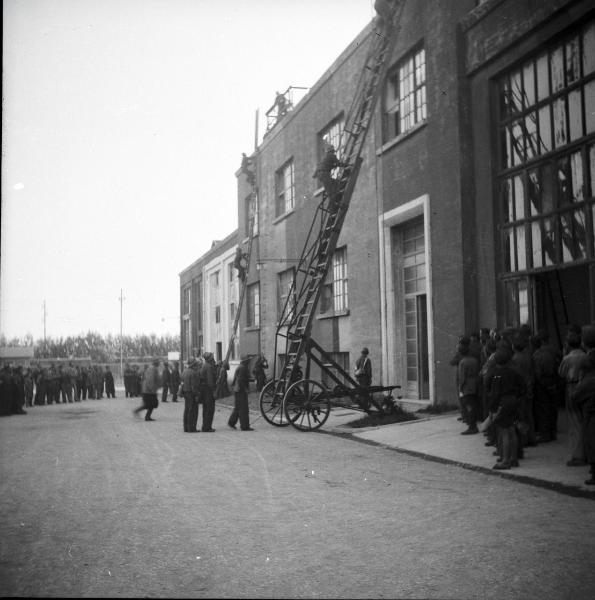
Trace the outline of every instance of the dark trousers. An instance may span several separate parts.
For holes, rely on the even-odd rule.
[[[115,385],[110,383],[111,384],[106,383],[105,388],[107,398],[115,398]]]
[[[250,428],[249,417],[249,406],[247,393],[245,392],[234,392],[234,408],[229,418],[228,422],[230,426],[235,426],[239,418],[240,429],[244,430]]]
[[[167,399],[169,388],[168,384],[163,384],[162,391],[162,402],[167,402]]]
[[[473,394],[466,394],[461,397],[461,404],[464,410],[464,420],[469,428],[474,428],[477,426],[478,414],[478,400],[477,395]]]
[[[66,383],[61,385],[61,392],[62,402],[64,403],[69,402],[67,403],[72,403],[73,401],[73,389],[72,384],[66,384]]]
[[[149,420],[154,409],[157,408],[158,403],[157,394],[155,393],[143,393],[142,396],[143,404],[133,411],[137,413],[143,410],[146,410],[145,420]]]
[[[557,436],[557,423],[558,413],[557,398],[556,394],[549,390],[544,386],[536,385],[535,390],[534,407],[535,413],[536,429],[539,437],[542,441],[555,440]]]
[[[198,399],[191,393],[185,393],[183,394],[185,403],[183,417],[183,422],[184,432],[194,432],[197,430],[198,412]]]
[[[204,431],[211,429],[215,410],[215,401],[212,390],[208,387],[202,386],[200,393],[200,400],[203,404],[202,429]]]

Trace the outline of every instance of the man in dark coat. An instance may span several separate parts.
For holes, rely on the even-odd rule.
[[[182,372],[182,394],[185,403],[183,417],[183,428],[184,432],[194,433],[198,432],[197,428],[198,414],[198,404],[200,388],[199,370],[199,366],[195,359],[191,357],[188,362],[188,367]]]
[[[214,432],[212,425],[215,409],[215,403],[214,394],[216,387],[216,373],[214,357],[211,352],[206,352],[203,356],[204,362],[200,370],[200,401],[203,405],[202,428],[202,432]]]
[[[266,383],[266,375],[265,370],[269,368],[269,366],[264,354],[261,353],[256,360],[253,369],[253,374],[255,378],[256,382],[256,388],[258,392],[262,391]]]
[[[533,354],[532,359],[534,378],[534,402],[537,434],[537,442],[542,443],[549,442],[557,438],[557,429],[558,407],[562,392],[561,381],[558,373],[560,361],[557,351],[547,343],[547,339],[543,333],[539,336],[532,336],[531,343],[536,349]]]
[[[234,408],[229,418],[228,423],[229,427],[236,429],[236,424],[239,418],[240,424],[241,431],[254,431],[250,426],[249,417],[249,404],[248,400],[249,382],[249,370],[248,366],[250,359],[250,355],[245,355],[241,357],[240,365],[236,369],[232,383],[232,387],[234,394]]]
[[[338,158],[334,147],[329,145],[324,156],[318,165],[313,177],[318,179],[319,185],[323,187],[330,201],[334,203],[336,194],[338,190],[338,182],[332,175],[333,170],[338,167],[347,167],[346,163],[341,162]]]
[[[115,398],[115,387],[113,374],[109,366],[106,366],[105,369],[104,378],[105,390],[107,398]]]

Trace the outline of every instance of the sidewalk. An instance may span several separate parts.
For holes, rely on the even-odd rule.
[[[557,441],[526,448],[519,467],[504,471],[492,470],[497,458],[493,456],[494,447],[485,447],[485,435],[460,436],[465,426],[457,420],[458,412],[433,416],[420,415],[418,420],[395,424],[358,429],[350,428],[345,424],[362,417],[362,412],[334,407],[327,421],[321,430],[334,435],[349,436],[364,442],[371,443],[430,460],[458,465],[462,467],[476,470],[573,495],[595,499],[595,486],[588,486],[583,483],[589,476],[589,467],[567,467],[566,462],[569,458],[567,449],[566,414],[561,409],[558,423],[559,431]]]

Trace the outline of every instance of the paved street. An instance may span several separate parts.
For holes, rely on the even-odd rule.
[[[216,433],[182,434],[182,403],[160,405],[151,424],[130,414],[138,400],[119,398],[28,409],[29,415],[0,418],[1,498],[0,594],[4,596],[133,597],[476,598],[592,598],[595,593],[595,501],[574,497],[456,466],[428,461],[379,446],[325,433],[300,433],[291,428],[277,429],[253,415],[256,432],[231,431],[225,424],[229,409],[219,404],[215,418]]]

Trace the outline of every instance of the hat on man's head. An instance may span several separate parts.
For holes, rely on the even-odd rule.
[[[214,359],[214,356],[212,352],[206,352],[202,354],[204,355],[203,356],[204,360],[209,360]]]
[[[363,354],[367,354],[365,355],[369,354],[369,349],[366,347],[364,347],[361,352]]]
[[[247,354],[242,354],[240,358],[240,362],[245,362],[250,360],[251,359],[251,355]]]

